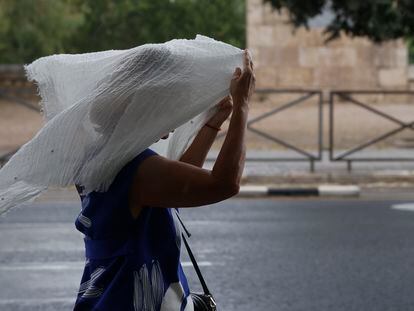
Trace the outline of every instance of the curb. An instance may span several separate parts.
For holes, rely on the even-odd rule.
[[[360,192],[360,187],[355,185],[320,185],[316,187],[302,188],[280,188],[264,186],[254,185],[247,185],[245,186],[241,186],[239,191],[238,196],[248,197],[263,196],[312,196],[329,197],[333,197],[337,196],[344,197],[344,196],[348,197],[352,196],[353,197],[359,196]]]

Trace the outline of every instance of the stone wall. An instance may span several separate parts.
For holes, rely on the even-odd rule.
[[[31,82],[28,81],[25,75],[22,65],[14,64],[0,64],[0,94],[4,92],[9,95],[34,99],[36,98],[37,94],[36,86]]]
[[[402,39],[377,45],[364,38],[352,38],[345,36],[325,44],[322,28],[312,28],[308,31],[304,28],[294,29],[288,22],[287,14],[273,11],[269,3],[263,4],[261,0],[247,0],[247,46],[251,51],[256,65],[257,88],[312,88],[322,89],[326,91],[338,89],[405,89],[409,88],[408,73],[408,50]]]

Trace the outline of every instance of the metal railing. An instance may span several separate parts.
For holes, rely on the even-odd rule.
[[[333,162],[338,161],[342,161],[347,162],[347,167],[350,172],[352,169],[352,162],[359,161],[414,161],[414,158],[390,157],[355,157],[354,155],[370,146],[399,133],[405,129],[414,130],[414,121],[406,122],[373,107],[353,97],[353,95],[414,95],[414,91],[399,91],[365,90],[351,91],[353,90],[340,90],[330,92],[329,97],[329,143],[328,147],[329,153],[329,160]],[[259,95],[282,94],[290,94],[297,95],[297,97],[284,103],[283,104],[260,115],[249,119],[247,123],[247,130],[269,141],[280,145],[303,156],[299,158],[293,157],[278,157],[274,156],[264,157],[247,157],[246,161],[266,162],[281,161],[304,161],[309,162],[311,171],[315,171],[315,162],[322,160],[323,154],[323,98],[321,90],[281,89],[258,89],[255,93]],[[390,130],[383,134],[335,155],[335,134],[334,128],[335,122],[334,115],[335,103],[337,99],[348,102],[374,114],[393,122],[397,125],[397,128]],[[258,122],[270,118],[287,110],[303,103],[314,97],[317,98],[318,115],[317,126],[317,151],[312,153],[291,143],[279,138],[273,133],[269,133],[255,127]],[[17,95],[12,95],[5,90],[0,88],[0,99],[4,99],[8,101],[14,102],[38,113],[39,109]],[[0,165],[6,162],[19,148],[0,156]],[[217,136],[216,140],[226,135],[226,131],[224,131]]]
[[[271,94],[297,94],[298,97],[285,103],[280,106],[247,121],[247,130],[265,139],[283,146],[288,149],[294,151],[302,156],[301,158],[285,157],[248,157],[246,161],[309,161],[310,165],[310,170],[313,172],[315,168],[315,161],[320,161],[322,157],[322,92],[317,90],[269,89],[260,89],[255,92],[262,95]],[[275,115],[279,114],[288,109],[301,104],[314,97],[317,97],[318,106],[317,139],[317,153],[313,154],[304,149],[283,140],[271,134],[254,127],[255,124],[265,119],[270,118]],[[2,98],[14,102],[34,111],[39,112],[39,109],[35,107],[23,99],[9,94],[0,88],[0,99]],[[18,148],[0,157],[0,165],[9,159],[18,149]],[[218,135],[216,139],[226,135],[226,131],[224,131]]]
[[[315,161],[322,161],[322,149],[323,139],[322,135],[323,131],[323,111],[322,90],[283,89],[258,89],[254,92],[259,95],[280,94],[297,94],[298,97],[285,103],[280,106],[253,118],[248,120],[247,125],[247,130],[265,139],[283,146],[288,149],[294,151],[302,156],[301,158],[279,157],[259,157],[261,158],[250,157],[246,158],[246,161],[309,161],[310,165],[310,170],[313,172],[315,168]],[[317,97],[318,106],[317,139],[317,153],[313,154],[304,149],[287,142],[271,134],[253,127],[255,124],[265,119],[270,118],[275,115],[279,114],[288,109],[301,104],[314,97]],[[226,131],[225,131],[217,135],[217,139],[226,135]]]
[[[403,121],[389,114],[372,107],[362,101],[355,99],[352,95],[414,95],[414,91],[397,91],[375,90],[359,90],[355,91],[349,90],[339,90],[330,92],[329,107],[329,155],[330,161],[346,161],[348,171],[352,171],[352,162],[357,161],[414,161],[414,158],[392,157],[385,158],[371,157],[355,157],[349,158],[349,156],[353,155],[362,150],[385,139],[395,135],[406,129],[414,130],[414,121],[408,122]],[[374,114],[382,117],[398,125],[398,127],[356,146],[337,155],[334,154],[335,150],[334,131],[334,105],[336,97],[337,98],[355,105],[368,111]]]

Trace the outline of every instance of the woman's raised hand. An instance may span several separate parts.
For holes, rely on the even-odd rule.
[[[217,112],[211,117],[207,123],[212,126],[219,127],[227,120],[231,113],[233,108],[233,104],[232,97],[229,95],[225,97],[216,105],[218,107]]]
[[[253,63],[250,54],[247,49],[244,50],[243,71],[238,67],[236,68],[231,81],[230,88],[230,93],[233,98],[233,103],[234,107],[244,106],[248,106],[248,103],[254,91],[255,87],[255,81],[256,81],[253,68]]]
[[[210,204],[221,201],[233,196],[239,192],[240,185],[245,159],[245,135],[248,116],[248,102],[255,89],[255,77],[253,71],[253,63],[246,49],[244,53],[243,70],[236,68],[230,86],[230,97],[226,97],[220,102],[217,114],[213,117],[215,121],[222,122],[232,113],[226,137],[212,169],[208,170],[185,162],[171,160],[158,155],[151,156],[142,161],[135,175],[133,186],[133,196],[132,201],[136,211],[145,206],[170,207],[190,207]]]

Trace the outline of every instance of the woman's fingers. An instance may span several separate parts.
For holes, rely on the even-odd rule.
[[[233,105],[232,101],[228,101],[221,103],[219,107],[220,110],[224,110],[231,109]]]
[[[226,104],[226,103],[231,101],[231,97],[232,96],[228,95],[227,96],[220,100],[220,102],[216,105],[222,105]]]
[[[245,48],[243,56],[243,71],[238,66],[233,74],[233,77],[230,86],[230,94],[238,98],[248,98],[251,96],[252,90],[254,90],[255,81],[255,77],[253,69],[253,64],[251,56],[249,51]]]
[[[250,67],[250,60],[249,58],[248,51],[246,48],[244,51],[244,56],[243,69],[245,70]]]
[[[242,70],[238,67],[237,67],[234,72],[233,75],[233,79],[237,79],[242,74]]]
[[[244,51],[244,57],[243,66],[244,71],[253,71],[253,64],[252,59],[250,53],[246,48]]]

